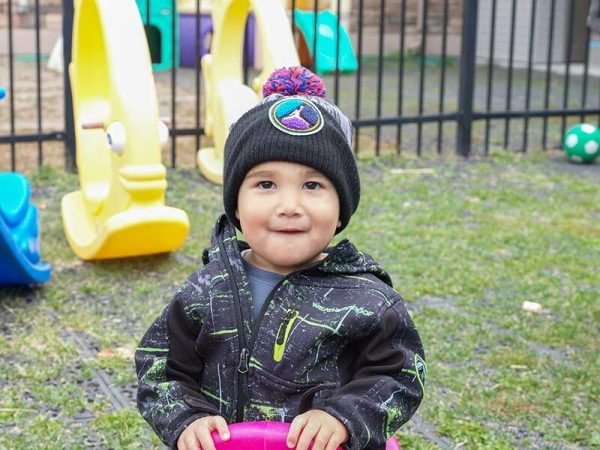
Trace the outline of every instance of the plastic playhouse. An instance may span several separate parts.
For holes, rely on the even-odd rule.
[[[124,257],[166,252],[178,248],[185,240],[189,227],[188,215],[182,210],[165,206],[166,170],[161,161],[161,144],[166,144],[169,134],[166,125],[159,120],[157,100],[148,46],[139,13],[133,0],[110,2],[95,0],[81,0],[76,3],[71,63],[69,67],[75,120],[76,152],[80,185],[80,190],[65,195],[62,200],[62,220],[67,240],[75,253],[84,260]]]
[[[173,13],[173,0],[136,0],[136,2],[146,35],[150,52],[153,70],[165,70],[179,66],[179,17],[177,13]],[[176,28],[173,32],[173,26]]]
[[[231,124],[259,101],[258,91],[264,81],[275,68],[300,65],[288,21],[283,4],[269,0],[252,0],[248,2],[241,2],[233,0],[219,0],[214,3],[212,14],[214,30],[211,48],[211,53],[203,56],[201,62],[203,77],[206,88],[206,110],[205,133],[214,141],[214,146],[199,149],[197,156],[197,163],[202,174],[211,182],[222,184],[223,156],[224,145]],[[256,28],[260,37],[260,47],[263,60],[262,72],[253,81],[251,88],[243,83],[242,51],[246,19],[251,8],[254,13]]]
[[[23,175],[16,173],[0,173],[0,284],[29,284],[42,283],[48,281],[51,275],[51,269],[49,265],[41,261],[39,246],[39,220],[38,209],[30,203],[30,189],[28,181]]]

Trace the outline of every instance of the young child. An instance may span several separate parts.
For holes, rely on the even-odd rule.
[[[306,450],[314,439],[313,450],[333,450],[342,443],[349,450],[385,448],[385,441],[412,416],[421,402],[426,369],[420,337],[387,273],[370,257],[358,251],[347,239],[327,248],[334,236],[346,227],[361,198],[359,177],[351,147],[351,124],[338,108],[325,101],[321,79],[302,67],[277,70],[265,84],[263,101],[241,117],[232,127],[225,146],[223,193],[225,213],[214,226],[210,248],[204,251],[204,267],[191,275],[143,337],[135,357],[139,381],[138,406],[142,414],[166,445],[181,450],[215,450],[210,433],[215,429],[223,440],[229,439],[227,423],[262,420],[291,422],[286,446]],[[241,231],[247,243],[236,238],[236,228]]]

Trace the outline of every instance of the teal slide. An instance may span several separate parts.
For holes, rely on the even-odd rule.
[[[294,13],[295,24],[302,34],[311,57],[313,61],[313,66],[317,74],[321,74],[336,71],[336,53],[338,26],[338,16],[329,10],[324,10],[317,13],[317,29],[318,31],[316,44],[317,52],[316,58],[314,53],[315,39],[315,15],[314,11],[304,11],[296,9]],[[341,23],[339,25],[339,55],[338,70],[341,72],[352,72],[357,70],[358,64],[348,33]]]

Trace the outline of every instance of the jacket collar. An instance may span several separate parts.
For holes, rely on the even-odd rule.
[[[374,275],[390,286],[393,286],[389,276],[372,257],[357,250],[355,246],[347,239],[340,240],[340,242],[326,250],[327,256],[322,262],[313,268],[322,272],[343,275],[353,275],[361,273],[370,273]],[[235,226],[228,220],[226,215],[222,214],[217,220],[212,232],[211,243],[212,250],[208,253],[219,259],[219,252],[217,251],[220,241],[224,244],[228,257],[234,260],[241,258],[240,251],[249,248],[248,244],[243,241],[238,241]]]

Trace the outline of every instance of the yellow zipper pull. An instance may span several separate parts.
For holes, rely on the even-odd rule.
[[[299,311],[294,309],[289,309],[280,325],[278,329],[274,347],[273,352],[273,357],[274,361],[279,362],[282,360],[286,345],[289,334],[294,323],[299,314]]]

